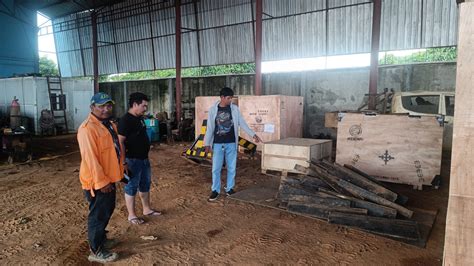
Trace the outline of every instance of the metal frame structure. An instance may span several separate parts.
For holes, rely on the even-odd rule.
[[[163,42],[170,44],[170,38],[175,38],[175,55],[174,66],[176,70],[176,101],[178,120],[181,116],[181,67],[213,65],[232,63],[244,63],[255,62],[256,66],[255,85],[255,95],[261,95],[261,70],[262,52],[268,51],[262,45],[265,38],[263,34],[265,25],[273,21],[290,21],[308,17],[308,21],[319,13],[325,18],[324,25],[320,26],[320,32],[324,32],[325,39],[322,51],[316,51],[316,54],[326,55],[348,54],[351,48],[343,48],[339,53],[331,45],[341,45],[335,40],[329,40],[336,34],[350,38],[359,33],[351,27],[350,20],[339,33],[331,32],[331,27],[337,27],[331,16],[344,14],[359,9],[366,10],[371,7],[371,23],[364,22],[364,17],[359,18],[368,32],[370,28],[370,47],[366,44],[354,49],[358,51],[371,52],[371,66],[369,87],[369,108],[374,108],[374,98],[377,93],[377,78],[378,54],[380,50],[381,34],[381,27],[383,16],[383,0],[344,0],[336,2],[322,0],[306,3],[308,10],[304,10],[297,4],[277,0],[267,2],[278,15],[268,11],[264,11],[264,0],[231,0],[214,2],[210,0],[176,0],[172,1],[158,0],[152,1],[132,0],[118,4],[71,15],[67,18],[53,19],[53,29],[55,35],[65,32],[77,31],[78,48],[69,40],[71,48],[61,49],[60,53],[80,53],[82,68],[82,75],[91,75],[87,70],[86,58],[92,57],[92,67],[94,79],[94,88],[98,92],[98,80],[99,74],[109,74],[110,70],[99,72],[99,48],[113,46],[113,53],[115,57],[115,73],[145,70],[152,70],[163,69],[162,65],[158,66],[156,52],[158,47],[162,48]],[[220,54],[211,61],[203,62],[203,45],[212,43],[203,43],[201,37],[207,33],[216,34],[222,29],[235,29],[248,26],[252,31],[253,58],[233,54],[231,59]],[[120,61],[121,54],[118,50],[120,46],[130,47],[134,43],[148,43],[151,47],[151,67],[149,62],[147,67],[137,65],[138,69],[134,70],[123,68]],[[209,22],[205,26],[200,23],[206,14],[217,12],[223,16],[234,16],[229,10],[242,12],[246,7],[251,16],[240,13],[233,19],[222,19],[222,23]],[[185,55],[183,65],[182,46],[184,36],[195,38],[195,44],[197,48],[197,62],[190,59]],[[150,32],[129,38],[117,38],[118,31],[124,31],[123,27],[130,28],[148,27]],[[100,40],[98,33],[98,25],[105,27],[111,23],[113,40]],[[160,33],[154,26],[158,27],[167,20],[174,20],[174,32],[166,30]],[[418,0],[420,4],[422,21],[418,23],[421,31],[426,26],[423,18],[425,4],[431,0]],[[160,22],[153,19],[158,17],[159,12],[174,9],[174,16],[166,17]],[[92,38],[92,47],[87,47],[83,41],[86,37],[80,31],[90,31]],[[118,26],[117,21],[134,18],[135,25]],[[289,9],[285,12],[275,9],[275,5],[287,3]],[[420,33],[418,44],[425,45],[424,35]],[[84,52],[92,48],[92,56],[87,57]],[[186,17],[184,21],[193,26],[183,25],[182,17]],[[146,20],[140,21],[139,16],[146,16]],[[187,18],[192,16],[193,23]],[[219,41],[224,42],[225,35]],[[237,40],[244,43],[249,40]],[[444,2],[450,0],[438,0]]]

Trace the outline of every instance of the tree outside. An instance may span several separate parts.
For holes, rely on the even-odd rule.
[[[48,57],[43,56],[39,58],[39,73],[43,76],[59,76],[59,72],[58,68],[56,64],[53,60],[46,58]]]
[[[414,63],[433,62],[452,62],[456,61],[457,55],[457,47],[445,47],[443,48],[429,48],[425,51],[414,53],[410,55],[404,56],[396,56],[392,54],[386,54],[381,58],[379,60],[379,64],[383,65],[402,64]]]
[[[226,65],[210,66],[190,68],[186,68],[182,69],[182,77],[187,77],[210,76],[214,75],[237,74],[251,74],[255,73],[255,63],[246,63],[244,64],[234,64]],[[164,78],[175,77],[176,73],[175,69],[164,69],[166,70],[146,71],[136,72],[130,73],[110,75],[105,75],[100,77],[100,82],[114,81],[135,80],[151,79]]]

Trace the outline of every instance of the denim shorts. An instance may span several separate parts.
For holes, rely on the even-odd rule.
[[[134,196],[136,195],[137,191],[142,192],[149,192],[151,183],[151,168],[150,163],[148,159],[133,159],[127,158],[126,160],[129,170],[131,174],[129,182],[125,185],[125,192],[127,195]]]

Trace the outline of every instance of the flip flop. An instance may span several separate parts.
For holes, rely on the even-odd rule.
[[[129,223],[139,225],[143,224],[145,221],[143,219],[136,217],[134,218],[128,219]]]
[[[143,214],[146,216],[158,216],[162,215],[162,213],[158,211],[153,210],[153,211],[147,214]]]

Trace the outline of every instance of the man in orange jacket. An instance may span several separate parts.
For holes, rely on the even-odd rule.
[[[114,261],[118,258],[118,254],[110,252],[107,245],[112,242],[106,238],[106,227],[114,211],[116,198],[115,183],[119,181],[123,178],[123,162],[120,161],[122,149],[118,139],[117,128],[115,124],[110,119],[114,103],[108,94],[102,93],[96,93],[91,100],[91,113],[85,121],[79,127],[77,136],[81,153],[80,180],[86,199],[89,203],[88,226],[88,237],[91,253],[88,257],[89,261],[93,261],[102,263]]]

